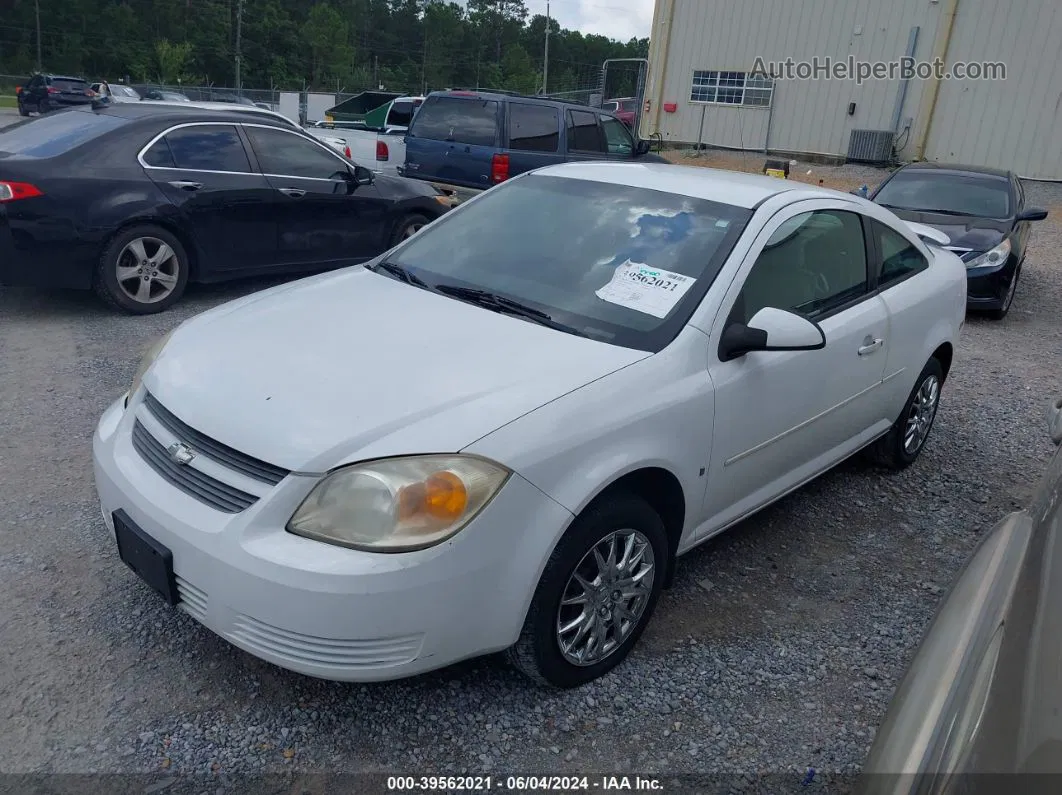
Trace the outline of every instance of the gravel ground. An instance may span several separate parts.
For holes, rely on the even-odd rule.
[[[195,775],[214,792],[251,772],[534,773],[743,774],[745,783],[768,774],[772,792],[796,791],[810,766],[824,790],[844,791],[843,777],[859,769],[888,700],[941,595],[976,542],[993,523],[1026,500],[1052,449],[1044,429],[1045,407],[1062,383],[1061,279],[1056,253],[1062,245],[1062,188],[1031,184],[1029,200],[1052,207],[1055,217],[1037,228],[1013,310],[1003,323],[971,317],[946,386],[935,430],[918,464],[891,476],[851,461],[683,559],[674,588],[665,595],[643,640],[627,663],[603,679],[573,693],[538,690],[492,657],[405,682],[362,686],[324,682],[292,674],[245,655],[164,605],[118,561],[101,520],[92,485],[89,439],[100,412],[125,389],[144,346],[191,314],[274,282],[193,288],[181,306],[159,317],[131,318],[109,314],[88,295],[0,288],[0,528],[7,543],[0,559],[0,710],[0,772],[142,772]],[[833,169],[832,178],[862,183],[882,172]]]

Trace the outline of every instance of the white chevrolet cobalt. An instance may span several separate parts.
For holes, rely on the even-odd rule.
[[[221,306],[183,323],[147,353],[127,394],[104,413],[94,439],[95,473],[104,516],[123,560],[167,600],[240,648],[285,668],[328,679],[366,681],[405,677],[498,649],[538,681],[568,688],[598,677],[620,662],[637,642],[681,555],[865,447],[885,466],[912,464],[927,441],[964,317],[967,277],[961,260],[930,240],[941,233],[907,224],[865,199],[779,179],[666,165],[590,163],[550,167],[512,179],[471,200],[370,263],[272,288]]]

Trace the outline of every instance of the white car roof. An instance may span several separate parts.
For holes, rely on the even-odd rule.
[[[851,195],[814,185],[767,176],[699,167],[657,163],[576,162],[551,166],[536,170],[537,174],[646,188],[718,202],[751,209],[770,197],[789,191],[798,191],[852,199]]]

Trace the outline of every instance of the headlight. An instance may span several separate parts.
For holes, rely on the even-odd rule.
[[[317,485],[295,512],[287,526],[289,532],[324,542],[367,551],[384,552],[405,552],[433,546],[456,534],[486,505],[508,479],[509,471],[497,464],[483,459],[460,455],[427,455],[414,457],[385,459],[348,466],[331,473]]]
[[[172,331],[154,342],[145,353],[140,362],[133,378],[126,400],[127,405],[129,398],[133,396],[141,386],[143,378],[147,371],[159,356],[172,335]]]
[[[967,268],[975,268],[985,266],[998,266],[1004,264],[1011,253],[1011,245],[1009,241],[1005,239],[1002,243],[992,249],[965,263]]]

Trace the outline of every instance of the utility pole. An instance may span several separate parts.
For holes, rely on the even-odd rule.
[[[424,26],[424,35],[422,61],[422,94],[427,95],[426,69],[428,52],[428,32],[426,24]]]
[[[40,15],[39,0],[35,0],[36,32],[37,71],[41,71],[42,67],[41,42]]]
[[[379,59],[377,54],[374,58],[374,90],[379,90],[379,76],[378,78],[379,70]]]
[[[550,9],[549,0],[546,1],[546,25],[544,51],[543,76],[543,82],[542,91],[543,95],[547,94],[548,81],[549,40],[551,32]]]
[[[241,45],[242,23],[243,0],[238,0],[235,46],[235,87],[238,94],[241,92]]]

